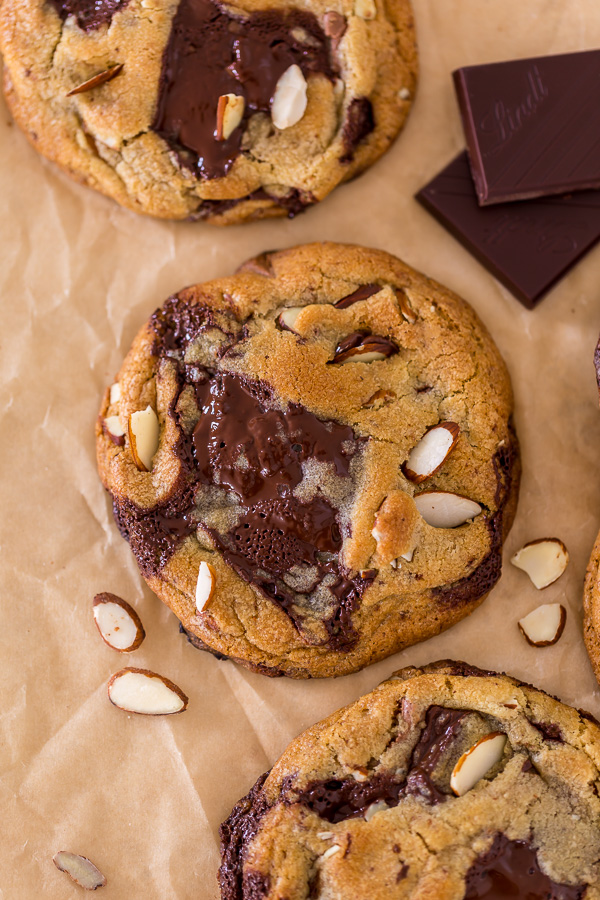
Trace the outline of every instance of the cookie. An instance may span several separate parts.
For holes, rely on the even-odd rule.
[[[585,646],[596,677],[600,684],[600,531],[594,544],[586,572],[583,600],[583,626]],[[595,350],[594,362],[598,387],[600,395],[600,340]]]
[[[150,587],[172,608],[195,644],[269,675],[341,676],[454,625],[480,603],[500,577],[502,544],[515,512],[519,474],[518,449],[511,423],[512,399],[509,377],[498,351],[473,310],[462,300],[386,253],[354,246],[315,244],[262,255],[242,265],[235,275],[188,288],[170,298],[139,332],[113,387],[105,395],[97,427],[97,455],[102,480],[112,496],[116,519]]]
[[[600,727],[596,720],[515,679],[448,660],[428,666],[401,670],[375,690],[311,728],[292,742],[270,772],[260,777],[251,792],[239,802],[221,828],[222,860],[219,876],[222,900],[259,900],[323,898],[330,900],[418,900],[466,900],[517,897],[532,900],[590,900],[600,897]]]
[[[0,5],[0,48],[4,56],[4,85],[7,102],[16,120],[36,148],[75,177],[135,211],[172,219],[204,219],[220,225],[298,213],[371,165],[393,142],[409,113],[416,84],[417,58],[410,0],[336,0],[333,6],[324,0],[295,4],[249,0],[235,6],[208,0],[7,0]]]

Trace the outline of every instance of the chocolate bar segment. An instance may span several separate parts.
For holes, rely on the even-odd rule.
[[[415,196],[503,285],[528,308],[533,308],[542,298],[600,238],[600,191],[585,191],[570,195],[542,198],[517,203],[501,204],[483,208],[478,205],[469,167],[467,155],[464,151]]]
[[[486,205],[600,187],[600,49],[582,52],[465,67],[453,73],[479,204]]]

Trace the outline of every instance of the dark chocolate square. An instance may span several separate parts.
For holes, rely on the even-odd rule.
[[[600,49],[582,52],[465,67],[453,73],[477,196],[481,205],[505,202],[600,187]]]
[[[575,194],[483,207],[478,206],[466,152],[463,152],[416,195],[417,199],[503,284],[528,308],[533,308],[550,289],[600,238],[600,191],[583,191]]]

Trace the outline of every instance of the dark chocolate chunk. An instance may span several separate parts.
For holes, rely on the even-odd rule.
[[[359,97],[352,100],[346,112],[346,119],[343,130],[343,137],[345,152],[340,160],[343,164],[353,161],[355,148],[375,129],[375,120],[371,101],[366,97]]]
[[[192,221],[200,221],[209,217],[220,215],[235,207],[244,201],[261,200],[267,200],[281,207],[287,211],[288,218],[293,218],[309,206],[317,202],[315,196],[310,192],[292,189],[285,195],[279,196],[269,194],[262,187],[253,192],[240,198],[224,200],[203,200],[195,213],[188,218]]]
[[[382,286],[377,284],[366,284],[361,286],[353,292],[337,301],[332,305],[337,309],[345,309],[357,302],[362,301],[379,292],[382,288]]]
[[[260,776],[250,792],[235,806],[227,820],[220,827],[219,832],[221,840],[221,863],[218,875],[222,900],[238,900],[246,895],[244,891],[244,882],[243,863],[246,847],[256,834],[261,820],[267,811],[269,806],[263,791],[263,786],[269,772]]]
[[[528,308],[535,306],[542,298],[600,238],[600,191],[587,191],[565,196],[545,198],[483,208],[478,206],[466,153],[462,153],[416,195],[417,199],[500,281]]]
[[[49,0],[60,17],[64,21],[70,16],[75,16],[79,28],[87,32],[97,29],[103,25],[109,25],[115,13],[121,11],[130,0]]]
[[[453,73],[479,203],[484,205],[600,187],[600,49],[582,52],[464,67]]]
[[[564,740],[561,729],[556,723],[536,722],[529,720],[531,725],[540,732],[545,740],[562,743]]]
[[[527,841],[511,841],[503,834],[496,834],[491,847],[486,853],[476,858],[466,875],[464,900],[477,900],[482,897],[488,900],[505,900],[509,897],[520,898],[524,900],[580,900],[584,897],[587,885],[568,885],[555,883],[540,869],[535,848]]]
[[[336,348],[334,358],[330,362],[335,364],[340,363],[354,356],[359,358],[365,354],[374,352],[379,353],[386,357],[393,355],[398,352],[398,348],[394,342],[390,339],[380,335],[373,335],[367,331],[358,331],[350,333],[347,337],[340,341]]]
[[[254,112],[269,112],[276,85],[282,74],[292,65],[298,64],[306,78],[310,73],[320,73],[333,80],[334,70],[330,56],[330,41],[312,13],[298,9],[257,11],[244,18],[234,16],[210,0],[181,0],[174,18],[170,37],[164,54],[157,109],[152,128],[178,153],[182,165],[189,167],[201,178],[217,178],[225,175],[241,151],[243,126],[236,128],[227,140],[217,141],[215,135],[218,99],[224,94],[232,93],[245,98],[244,122]],[[300,35],[304,32],[310,38],[303,43]]]
[[[336,823],[351,818],[362,816],[372,804],[383,801],[390,807],[396,806],[402,796],[409,794],[420,796],[428,803],[435,804],[446,801],[447,797],[434,783],[432,775],[443,754],[449,748],[459,732],[467,711],[433,706],[427,710],[423,729],[412,752],[406,776],[402,777],[395,772],[382,772],[373,774],[367,781],[359,782],[352,778],[311,783],[296,795],[291,795],[287,801],[300,803],[317,813],[322,818],[332,823]]]

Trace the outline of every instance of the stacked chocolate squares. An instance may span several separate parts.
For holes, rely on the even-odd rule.
[[[600,238],[600,49],[582,52],[458,68],[453,77],[468,147],[416,195],[418,200],[503,284],[527,307],[532,309]]]

